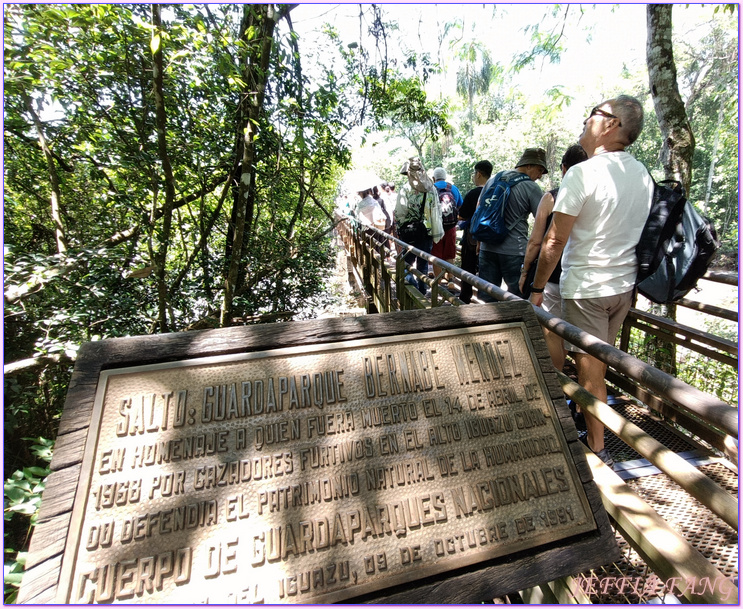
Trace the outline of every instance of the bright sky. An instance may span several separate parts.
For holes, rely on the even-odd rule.
[[[510,69],[514,57],[533,48],[529,27],[538,26],[543,36],[558,27],[562,30],[560,62],[552,65],[547,59],[538,58],[533,65],[512,76],[512,84],[536,105],[545,102],[545,91],[560,86],[562,93],[573,98],[572,103],[561,110],[565,128],[579,137],[587,110],[602,100],[621,92],[625,71],[647,84],[646,63],[646,4],[383,4],[387,22],[399,24],[399,32],[387,31],[391,38],[400,37],[389,46],[389,54],[402,58],[406,52],[429,53],[433,62],[441,61],[445,73],[431,79],[427,87],[429,98],[454,95],[457,66],[449,41],[457,38],[480,41],[488,47],[494,61]],[[327,22],[335,26],[344,42],[356,42],[359,37],[359,4],[302,4],[292,11],[292,20],[300,37],[300,49],[309,49],[317,36],[310,33]],[[708,32],[715,5],[674,5],[673,11],[674,39],[692,45]],[[369,135],[366,146],[361,146],[361,129],[355,129],[349,135],[348,142],[353,142],[354,167],[370,168],[377,164],[381,149],[375,147],[390,136],[381,133]],[[447,23],[460,22],[461,29],[452,31],[443,44],[438,43]],[[392,146],[410,147],[409,142],[401,138],[387,142],[385,150]],[[370,52],[374,47],[367,38],[365,45]],[[364,5],[364,13],[371,15],[371,6]],[[305,65],[305,73],[311,74],[311,66]]]
[[[566,93],[576,98],[571,108],[575,113],[576,126],[582,121],[584,111],[599,102],[603,92],[615,87],[625,66],[631,73],[645,65],[646,23],[646,8],[644,4],[584,4],[560,5],[557,17],[552,16],[555,4],[383,4],[388,20],[398,22],[405,45],[418,52],[429,52],[433,60],[437,60],[438,36],[448,21],[463,20],[462,37],[479,40],[489,46],[493,59],[507,67],[511,65],[513,56],[531,47],[530,34],[523,29],[531,25],[540,25],[540,31],[546,32],[556,25],[566,23],[562,42],[565,49],[558,64],[550,64],[548,60],[538,59],[535,65],[522,71],[514,80],[522,91],[537,98],[553,86],[563,86]],[[359,4],[302,4],[291,13],[296,29],[302,34],[327,22],[334,24],[348,42],[357,40],[359,32]],[[676,5],[673,11],[674,33],[688,41],[700,35],[697,29],[712,18],[714,5]],[[447,80],[433,81],[428,93],[437,96],[442,86],[452,89],[457,70],[453,62],[453,53],[446,42],[440,47],[444,67],[448,69]]]

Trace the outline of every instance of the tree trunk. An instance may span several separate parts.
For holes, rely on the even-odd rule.
[[[246,232],[246,227],[251,227],[254,211],[255,159],[256,155],[255,139],[263,106],[274,29],[279,19],[293,7],[284,6],[282,14],[274,4],[244,5],[244,17],[241,32],[245,50],[241,62],[243,66],[243,79],[246,88],[241,92],[241,108],[242,156],[237,196],[233,204],[233,234],[225,282],[225,286],[220,318],[220,325],[225,327],[231,324],[232,314],[232,301],[236,290]]]
[[[24,92],[22,95],[26,108],[31,115],[33,121],[36,128],[39,144],[44,154],[51,186],[51,214],[55,229],[57,252],[62,255],[65,255],[67,250],[67,242],[60,212],[61,192],[55,164],[53,155],[45,138],[43,124],[34,109],[31,98]]]
[[[474,127],[474,93],[475,95],[474,75],[470,75],[470,81],[468,89],[468,132],[470,136],[472,136]]]
[[[647,27],[648,33],[646,50],[650,89],[663,140],[661,152],[661,159],[666,179],[679,180],[689,196],[691,184],[692,162],[695,142],[684,104],[679,93],[672,43],[672,5],[651,4],[647,6]],[[676,348],[673,343],[652,339],[659,344],[653,345],[656,355],[655,366],[675,376],[676,370]],[[654,307],[654,312],[676,320],[676,305]]]
[[[692,160],[695,142],[684,104],[679,93],[677,75],[672,46],[672,5],[651,4],[647,6],[647,61],[650,89],[663,140],[661,160],[667,179],[679,180],[689,194],[691,183]]]
[[[287,14],[287,21],[291,32],[290,43],[294,52],[294,57],[292,61],[296,80],[298,88],[296,97],[298,102],[297,139],[303,141],[305,137],[304,109],[303,76],[299,48],[290,16]],[[310,185],[305,184],[305,156],[300,154],[297,174],[299,178],[299,198],[287,230],[287,244],[290,248],[294,240],[296,224],[302,216],[307,199],[307,192],[311,187],[313,177],[309,177]]]
[[[163,169],[165,182],[165,204],[163,208],[163,222],[159,237],[159,246],[153,261],[156,272],[158,299],[158,323],[160,331],[164,333],[169,331],[168,322],[168,290],[166,282],[166,265],[172,222],[172,213],[175,201],[175,186],[172,168],[168,154],[166,134],[167,123],[163,91],[164,87],[163,83],[164,75],[162,49],[160,5],[152,4],[152,19],[153,29],[151,47],[153,54],[153,77],[154,83],[153,90],[155,102],[158,150]]]

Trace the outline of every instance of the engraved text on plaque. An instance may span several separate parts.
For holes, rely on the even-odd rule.
[[[185,603],[308,603],[336,601],[570,537],[597,528],[580,482],[521,322],[203,359],[109,371],[102,374],[63,568],[62,603]]]

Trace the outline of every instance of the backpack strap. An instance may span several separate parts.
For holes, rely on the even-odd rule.
[[[426,198],[428,193],[424,192],[417,211],[417,217],[412,221],[423,222],[423,219],[425,211]]]
[[[521,174],[517,176],[510,180],[506,180],[509,187],[511,189],[517,184],[526,180],[531,179],[525,174]],[[517,218],[513,223],[506,226],[509,232],[519,223],[521,219]],[[505,219],[505,213],[506,207],[508,203],[508,199],[504,202],[503,209],[503,214]],[[510,198],[510,191],[509,193],[509,200]]]
[[[380,206],[383,212],[386,219],[386,222],[385,227],[390,226],[393,222],[393,221],[388,212],[386,209],[385,205],[380,202]]]

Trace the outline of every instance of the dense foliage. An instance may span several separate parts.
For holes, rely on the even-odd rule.
[[[121,336],[310,316],[307,303],[319,304],[327,295],[328,271],[334,261],[331,238],[335,197],[357,134],[377,148],[369,167],[386,179],[399,182],[398,161],[417,153],[429,169],[443,164],[464,194],[471,186],[472,163],[486,157],[498,168],[511,166],[525,146],[544,146],[551,169],[548,188],[559,184],[558,160],[578,135],[564,113],[573,104],[589,105],[619,92],[635,94],[647,108],[646,128],[632,151],[657,174],[661,137],[647,89],[647,73],[630,73],[592,100],[575,100],[557,86],[538,99],[529,98],[515,84],[516,72],[533,68],[536,57],[557,61],[566,44],[559,26],[568,13],[556,8],[530,30],[533,48],[523,49],[510,66],[494,62],[485,45],[464,35],[460,22],[446,24],[439,38],[440,50],[448,48],[457,85],[434,101],[426,92],[428,79],[445,68],[406,43],[399,24],[388,21],[379,5],[360,6],[358,40],[349,44],[334,27],[326,26],[317,40],[303,41],[292,26],[292,5],[60,5],[4,5],[5,112],[4,122],[5,406],[5,541],[8,584],[17,585],[31,518],[36,511],[77,349],[83,342]],[[695,139],[691,198],[715,221],[731,260],[737,249],[737,146],[737,18],[721,10],[703,45],[678,45],[676,62]]]
[[[412,68],[377,61],[374,52],[344,49],[330,28],[321,43],[337,64],[307,78],[287,5],[5,5],[5,478],[6,557],[27,545],[28,522],[16,517],[34,513],[48,459],[35,448],[54,438],[77,348],[82,342],[113,337],[245,323],[281,312],[302,316],[305,303],[321,301],[332,262],[331,234],[336,182],[351,160],[347,134],[355,127],[370,128],[401,116],[424,125],[435,136],[447,127],[445,115],[424,97],[422,81]],[[379,10],[371,6],[368,24],[372,35],[379,22]],[[237,278],[224,290],[232,268]]]

